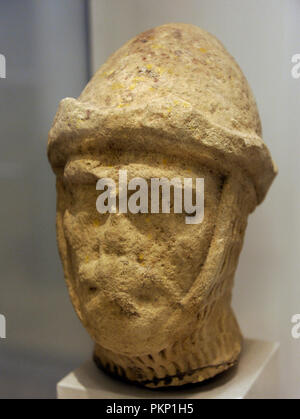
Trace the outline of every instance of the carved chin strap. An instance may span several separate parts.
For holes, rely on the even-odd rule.
[[[189,311],[194,310],[198,312],[205,302],[217,299],[224,294],[225,289],[232,288],[232,282],[228,283],[229,277],[233,279],[239,256],[242,247],[244,234],[247,224],[248,214],[252,212],[256,205],[256,198],[254,188],[250,181],[237,170],[226,178],[222,187],[222,191],[215,229],[204,265],[196,280],[183,300],[182,303]]]
[[[255,194],[253,186],[244,182],[238,173],[227,178],[224,184],[219,208],[217,224],[205,264],[193,286],[183,300],[184,308],[190,312],[195,319],[195,331],[190,335],[157,353],[131,357],[115,353],[96,344],[94,354],[94,361],[98,367],[120,378],[154,388],[164,386],[180,385],[183,380],[187,383],[199,382],[216,375],[232,366],[237,360],[241,350],[242,337],[234,315],[230,306],[233,278],[242,244],[248,215],[255,206]]]

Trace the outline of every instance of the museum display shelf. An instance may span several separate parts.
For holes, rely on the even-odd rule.
[[[57,384],[57,395],[59,399],[156,399],[227,399],[274,398],[278,397],[278,375],[277,358],[280,345],[276,342],[268,342],[250,339],[245,339],[242,351],[238,365],[212,379],[196,385],[191,385],[182,387],[153,390],[136,386],[132,384],[123,382],[109,376],[98,369],[92,360],[85,362],[82,366],[71,372]]]

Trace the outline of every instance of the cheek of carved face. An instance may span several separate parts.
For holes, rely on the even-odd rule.
[[[82,314],[95,340],[107,347],[113,346],[118,343],[126,346],[124,339],[131,341],[140,341],[142,336],[145,341],[155,334],[159,336],[158,329],[162,330],[162,324],[180,306],[180,302],[197,278],[205,261],[214,229],[219,201],[219,186],[213,178],[206,179],[204,220],[201,224],[187,225],[185,221],[186,214],[98,214],[95,205],[97,194],[93,185],[76,185],[72,190],[68,208],[64,215],[63,225],[69,251],[76,288],[76,292],[80,300]],[[117,334],[115,338],[109,332],[112,326]],[[126,334],[123,328],[126,320]],[[121,341],[112,343],[114,339]]]

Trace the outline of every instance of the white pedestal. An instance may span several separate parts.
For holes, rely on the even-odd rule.
[[[158,390],[152,390],[121,382],[108,376],[97,368],[91,359],[69,374],[58,383],[57,388],[58,399],[139,399],[143,398],[150,399],[221,399],[274,398],[278,397],[277,389],[278,375],[277,357],[279,344],[277,343],[246,339],[240,359],[239,364],[209,382],[185,388]]]

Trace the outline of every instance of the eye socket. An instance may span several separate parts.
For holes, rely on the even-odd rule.
[[[70,183],[68,184],[83,185],[96,184],[98,177],[95,173],[92,172],[93,167],[87,168],[82,165],[79,159],[79,162],[74,161],[70,161],[66,166],[64,170],[63,177],[65,182]],[[85,164],[89,166],[91,162],[86,161]]]
[[[97,213],[93,219],[92,218],[91,222],[94,228],[96,228],[100,227],[105,224],[110,214],[109,213],[101,214],[96,211]]]

